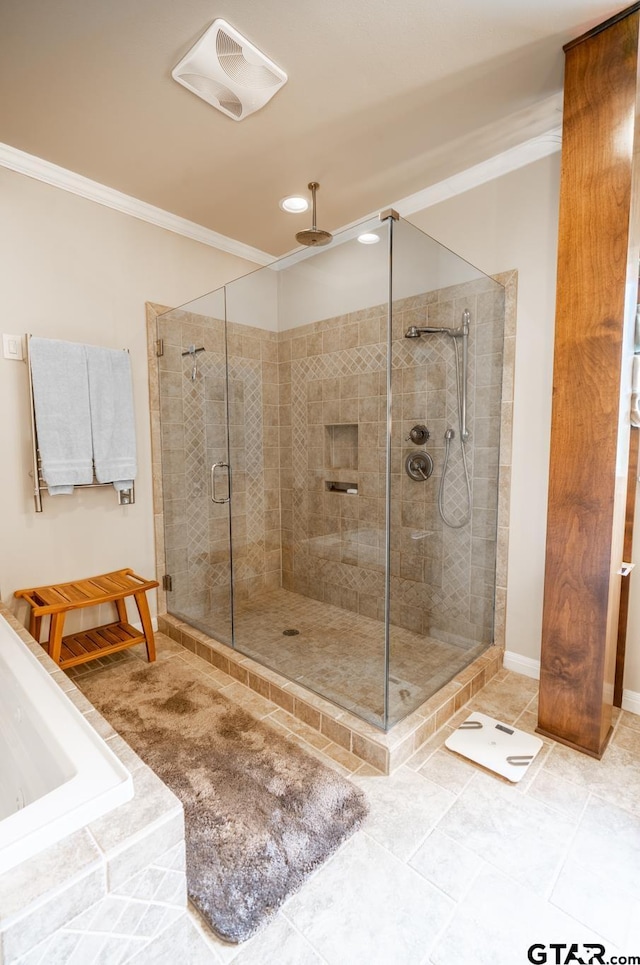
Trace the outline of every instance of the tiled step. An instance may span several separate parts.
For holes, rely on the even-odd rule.
[[[168,614],[158,616],[158,629],[211,664],[275,703],[298,719],[387,775],[401,765],[444,724],[502,668],[503,650],[496,646],[490,647],[435,694],[386,733],[327,700],[315,694]]]

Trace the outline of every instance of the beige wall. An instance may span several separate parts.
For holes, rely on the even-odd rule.
[[[2,464],[0,475],[0,588],[2,599],[15,609],[12,593],[15,588],[74,579],[128,566],[151,578],[155,570],[145,323],[145,300],[176,306],[254,268],[253,264],[0,167],[0,209],[3,215],[0,236],[0,273],[2,297],[2,332],[43,336],[130,349],[133,371],[139,466],[134,507],[119,507],[112,488],[80,491],[73,496],[43,497],[44,513],[34,512],[30,477],[30,431],[26,365],[0,358],[0,449]]]
[[[629,606],[625,661],[624,689],[640,695],[640,564],[638,558],[640,554],[640,509],[636,494],[636,512],[632,560],[636,562],[636,568],[630,576]],[[640,713],[640,698],[633,705],[627,704],[627,709]]]
[[[560,157],[558,153],[410,217],[413,223],[490,275],[509,269],[518,269],[518,299],[514,406],[512,478],[506,630],[506,650],[533,660],[539,660],[542,615],[551,400]]]

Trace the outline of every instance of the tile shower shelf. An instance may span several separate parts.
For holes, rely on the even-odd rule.
[[[281,675],[166,613],[158,616],[158,628],[184,647],[262,696],[267,698],[307,725],[340,745],[364,762],[387,775],[399,767],[435,733],[502,668],[503,648],[492,646],[417,709],[385,733],[347,711],[297,685]]]
[[[359,427],[357,423],[342,423],[338,424],[326,424],[325,429],[325,465],[327,469],[352,471],[358,469],[358,439]]]
[[[328,480],[325,483],[327,491],[347,494],[352,495],[358,495],[358,482],[347,482]]]

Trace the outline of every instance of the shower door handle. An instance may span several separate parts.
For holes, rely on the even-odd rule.
[[[227,495],[222,498],[217,498],[216,493],[216,470],[223,469],[229,470],[229,464],[222,462],[218,463],[214,463],[211,467],[210,475],[211,487],[211,499],[214,503],[223,504],[229,502],[230,498],[230,488],[228,484],[227,488]]]

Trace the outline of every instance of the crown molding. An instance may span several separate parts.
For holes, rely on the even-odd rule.
[[[235,240],[51,163],[0,142],[0,165],[144,221],[257,264],[282,268],[313,255],[314,248],[293,249],[276,260],[273,255]],[[402,216],[406,217],[500,177],[561,150],[562,142],[562,128],[556,127],[529,139],[390,205]],[[377,211],[364,218],[346,225],[335,232],[341,234],[357,227],[377,215]]]
[[[512,147],[403,199],[391,202],[387,207],[394,209],[404,218],[505,175],[561,150],[562,144],[562,127],[555,127],[545,132],[528,139]],[[316,249],[298,247],[282,255],[272,266],[276,270],[280,270],[312,256]],[[378,212],[372,212],[364,218],[345,225],[334,231],[341,243],[358,236],[364,223],[378,217]]]
[[[544,133],[538,135],[428,187],[393,204],[393,206],[402,217],[406,217],[521,168],[561,150],[562,144],[562,127],[556,127]]]
[[[247,245],[121,192],[6,144],[0,143],[0,165],[12,170],[138,219],[257,264],[265,265],[273,262],[273,256],[259,249]]]

